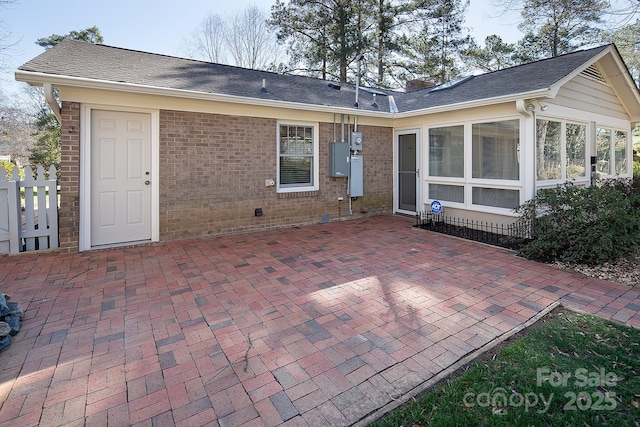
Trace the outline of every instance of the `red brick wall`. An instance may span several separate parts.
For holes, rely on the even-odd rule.
[[[277,120],[173,111],[160,111],[160,239],[164,240],[233,233],[320,222],[326,214],[329,220],[348,219],[348,199],[346,195],[346,178],[328,178],[328,144],[333,141],[333,123],[320,123],[320,191],[307,193],[277,194],[276,187],[264,187],[265,179],[276,179],[276,150]],[[387,128],[361,126],[364,142],[364,196],[353,203],[354,218],[362,217],[361,207],[368,208],[368,215],[390,213],[392,209],[392,173],[393,169],[392,130]],[[262,208],[264,215],[260,217],[253,216],[256,208]],[[343,196],[345,200],[339,209],[338,196]]]
[[[346,193],[347,178],[332,178],[328,176],[328,148],[333,139],[334,129],[332,123],[320,123],[320,157],[319,164],[320,190],[316,192],[277,194],[276,187],[264,187],[265,179],[276,179],[276,146],[277,120],[162,110],[160,116],[160,240],[165,241],[187,238],[235,233],[322,222],[324,217],[331,221],[339,219],[349,219],[349,205]],[[393,132],[389,127],[360,126],[359,131],[363,132],[364,180],[364,196],[353,201],[353,218],[392,213]],[[64,102],[62,114],[61,204],[59,217],[61,250],[77,251],[79,242],[79,164],[80,109],[78,103]],[[256,208],[262,208],[263,216],[257,218],[254,214]],[[339,205],[338,196],[344,197],[344,201]],[[361,208],[366,208],[369,213],[361,214]],[[68,132],[69,126],[74,126],[73,132]]]
[[[61,250],[73,252],[78,251],[79,239],[79,181],[80,159],[80,108],[78,103],[66,102],[62,103],[61,147],[60,186],[59,231],[59,243]],[[69,126],[73,126],[73,131],[69,132]]]

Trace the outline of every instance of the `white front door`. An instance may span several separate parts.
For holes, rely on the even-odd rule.
[[[107,245],[149,240],[151,239],[151,114],[96,110],[92,110],[91,123],[91,246]]]

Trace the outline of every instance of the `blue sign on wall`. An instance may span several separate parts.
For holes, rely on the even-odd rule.
[[[442,204],[437,200],[433,200],[430,205],[431,211],[433,214],[438,214],[442,212],[443,208]]]

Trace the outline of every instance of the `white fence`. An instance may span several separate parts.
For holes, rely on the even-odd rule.
[[[58,248],[58,209],[56,168],[52,165],[49,170],[48,180],[45,176],[45,171],[42,166],[38,166],[36,176],[34,178],[32,168],[28,165],[25,169],[25,178],[20,180],[17,167],[14,167],[11,179],[7,179],[7,174],[4,168],[0,166],[0,254],[14,254],[18,252]],[[22,190],[24,194],[24,206],[21,195]]]

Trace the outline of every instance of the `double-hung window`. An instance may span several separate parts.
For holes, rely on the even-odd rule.
[[[278,192],[297,192],[318,190],[318,126],[314,124],[299,124],[279,123],[278,128],[278,144],[277,148],[278,154]]]

